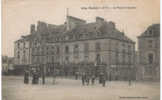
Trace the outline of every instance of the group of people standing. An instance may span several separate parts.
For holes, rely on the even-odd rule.
[[[82,85],[89,85],[90,83],[91,80],[91,85],[94,85],[97,78],[96,75],[92,74],[94,75],[91,75],[87,73],[82,73],[82,79],[81,77],[82,81]],[[98,77],[99,81],[99,84],[102,84],[103,87],[105,87],[106,81],[106,75],[104,73],[100,73]]]
[[[38,71],[34,70],[31,74],[32,74],[32,84],[38,84],[39,82],[40,73]],[[29,84],[30,72],[29,70],[25,70],[24,77],[24,82],[25,84]]]

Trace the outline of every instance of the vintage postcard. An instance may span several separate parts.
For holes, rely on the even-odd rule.
[[[2,100],[160,100],[160,0],[2,0]]]

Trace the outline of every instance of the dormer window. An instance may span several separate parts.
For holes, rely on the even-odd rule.
[[[153,30],[150,30],[149,33],[149,35],[152,35],[153,34]]]
[[[154,35],[153,34],[153,30],[148,30],[147,32],[148,36]]]

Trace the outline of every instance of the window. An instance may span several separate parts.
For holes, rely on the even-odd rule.
[[[65,36],[64,38],[65,40],[69,40],[69,36]]]
[[[74,47],[75,50],[78,49],[79,46],[76,44]]]
[[[37,63],[40,63],[40,60],[38,56],[37,59]]]
[[[57,48],[57,49],[56,53],[59,54],[60,53],[60,49],[58,45]]]
[[[150,43],[152,43],[152,40],[147,41]]]
[[[123,58],[122,56],[123,60],[123,64],[125,64],[125,50],[123,50],[123,55],[122,53]]]
[[[68,61],[69,63],[69,57],[67,55],[65,59],[67,63]]]
[[[24,49],[26,47],[25,44],[26,45],[24,41],[23,45],[24,45]]]
[[[54,49],[54,46],[50,47],[53,49]]]
[[[153,30],[149,30],[149,35],[152,35],[153,34]]]
[[[150,67],[145,67],[145,71],[144,74],[147,75],[152,75],[153,71],[152,73],[152,68]]]
[[[100,51],[101,50],[100,43],[98,41],[96,44],[96,51]]]
[[[149,64],[152,64],[153,62],[153,55],[154,54],[150,53],[148,55],[148,60]]]
[[[79,39],[83,38],[83,34],[79,34]]]
[[[17,46],[18,44],[18,48],[20,48],[20,43],[18,42]]]
[[[54,51],[51,51],[51,54],[54,55]]]
[[[65,53],[68,54],[69,52],[69,47],[67,46],[65,46]]]
[[[131,55],[128,55],[128,63],[131,64],[132,63],[131,60]]]
[[[101,59],[100,54],[97,54],[96,56],[96,60],[97,64],[100,64],[101,63]]]
[[[150,40],[148,42],[148,47],[151,48],[152,48],[152,42],[154,41]]]
[[[73,35],[69,35],[69,40],[73,39]]]
[[[125,47],[125,44],[123,42],[122,46]]]
[[[37,53],[40,54],[40,47],[37,48]]]
[[[116,54],[115,52],[116,56],[115,59],[116,57],[116,64],[120,63],[119,62],[118,60],[119,56],[119,53],[117,48],[116,50]]]
[[[79,58],[79,45],[75,44],[77,45],[74,45],[74,56],[75,58]]]
[[[52,56],[52,64],[54,61],[54,56]]]
[[[89,51],[89,45],[90,44],[86,43],[84,45],[84,57],[87,58],[89,57],[89,53],[88,55]]]
[[[89,45],[90,44],[86,43],[84,45],[84,51],[86,54],[89,50]]]
[[[42,46],[41,49],[41,54],[44,55],[45,50]]]
[[[20,52],[18,51],[17,57],[19,60],[20,56]]]
[[[36,47],[37,45],[37,41],[35,39],[34,44]]]
[[[23,52],[24,56],[26,53],[25,49]]]

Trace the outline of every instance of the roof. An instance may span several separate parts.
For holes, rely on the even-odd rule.
[[[71,16],[67,16],[68,18],[80,21],[85,23],[86,21],[82,19],[75,17]]]
[[[135,42],[133,41],[126,36],[125,36],[123,32],[120,32],[117,28],[116,30],[115,26],[113,22],[102,22],[104,23],[100,24],[96,22],[92,22],[94,23],[90,23],[76,26],[77,27],[69,31],[67,31],[65,35],[67,36],[72,35],[77,37],[81,36],[79,37],[84,37],[81,39],[89,39],[104,38],[111,38],[121,40],[128,42]],[[113,26],[112,24],[113,23]]]
[[[103,20],[103,21],[98,22],[98,21],[90,23],[80,24],[76,25],[75,28],[73,28],[69,30],[67,30],[67,25],[66,23],[61,25],[57,25],[47,24],[45,30],[41,30],[44,32],[40,33],[38,32],[40,31],[36,31],[35,33],[25,36],[22,37],[27,40],[31,40],[36,37],[40,39],[41,41],[43,37],[47,42],[65,41],[71,41],[75,40],[75,41],[79,40],[103,38],[111,38],[126,41],[124,42],[128,42],[135,43],[135,42],[128,38],[124,33],[119,31],[115,26],[115,23],[111,21],[108,22]],[[84,20],[70,16],[68,16],[68,17],[84,22],[86,21]],[[68,39],[64,38],[67,37],[68,37]],[[41,26],[44,27],[46,26]]]
[[[154,24],[150,25],[139,37],[141,38],[142,37],[159,37],[160,35],[160,24]]]

